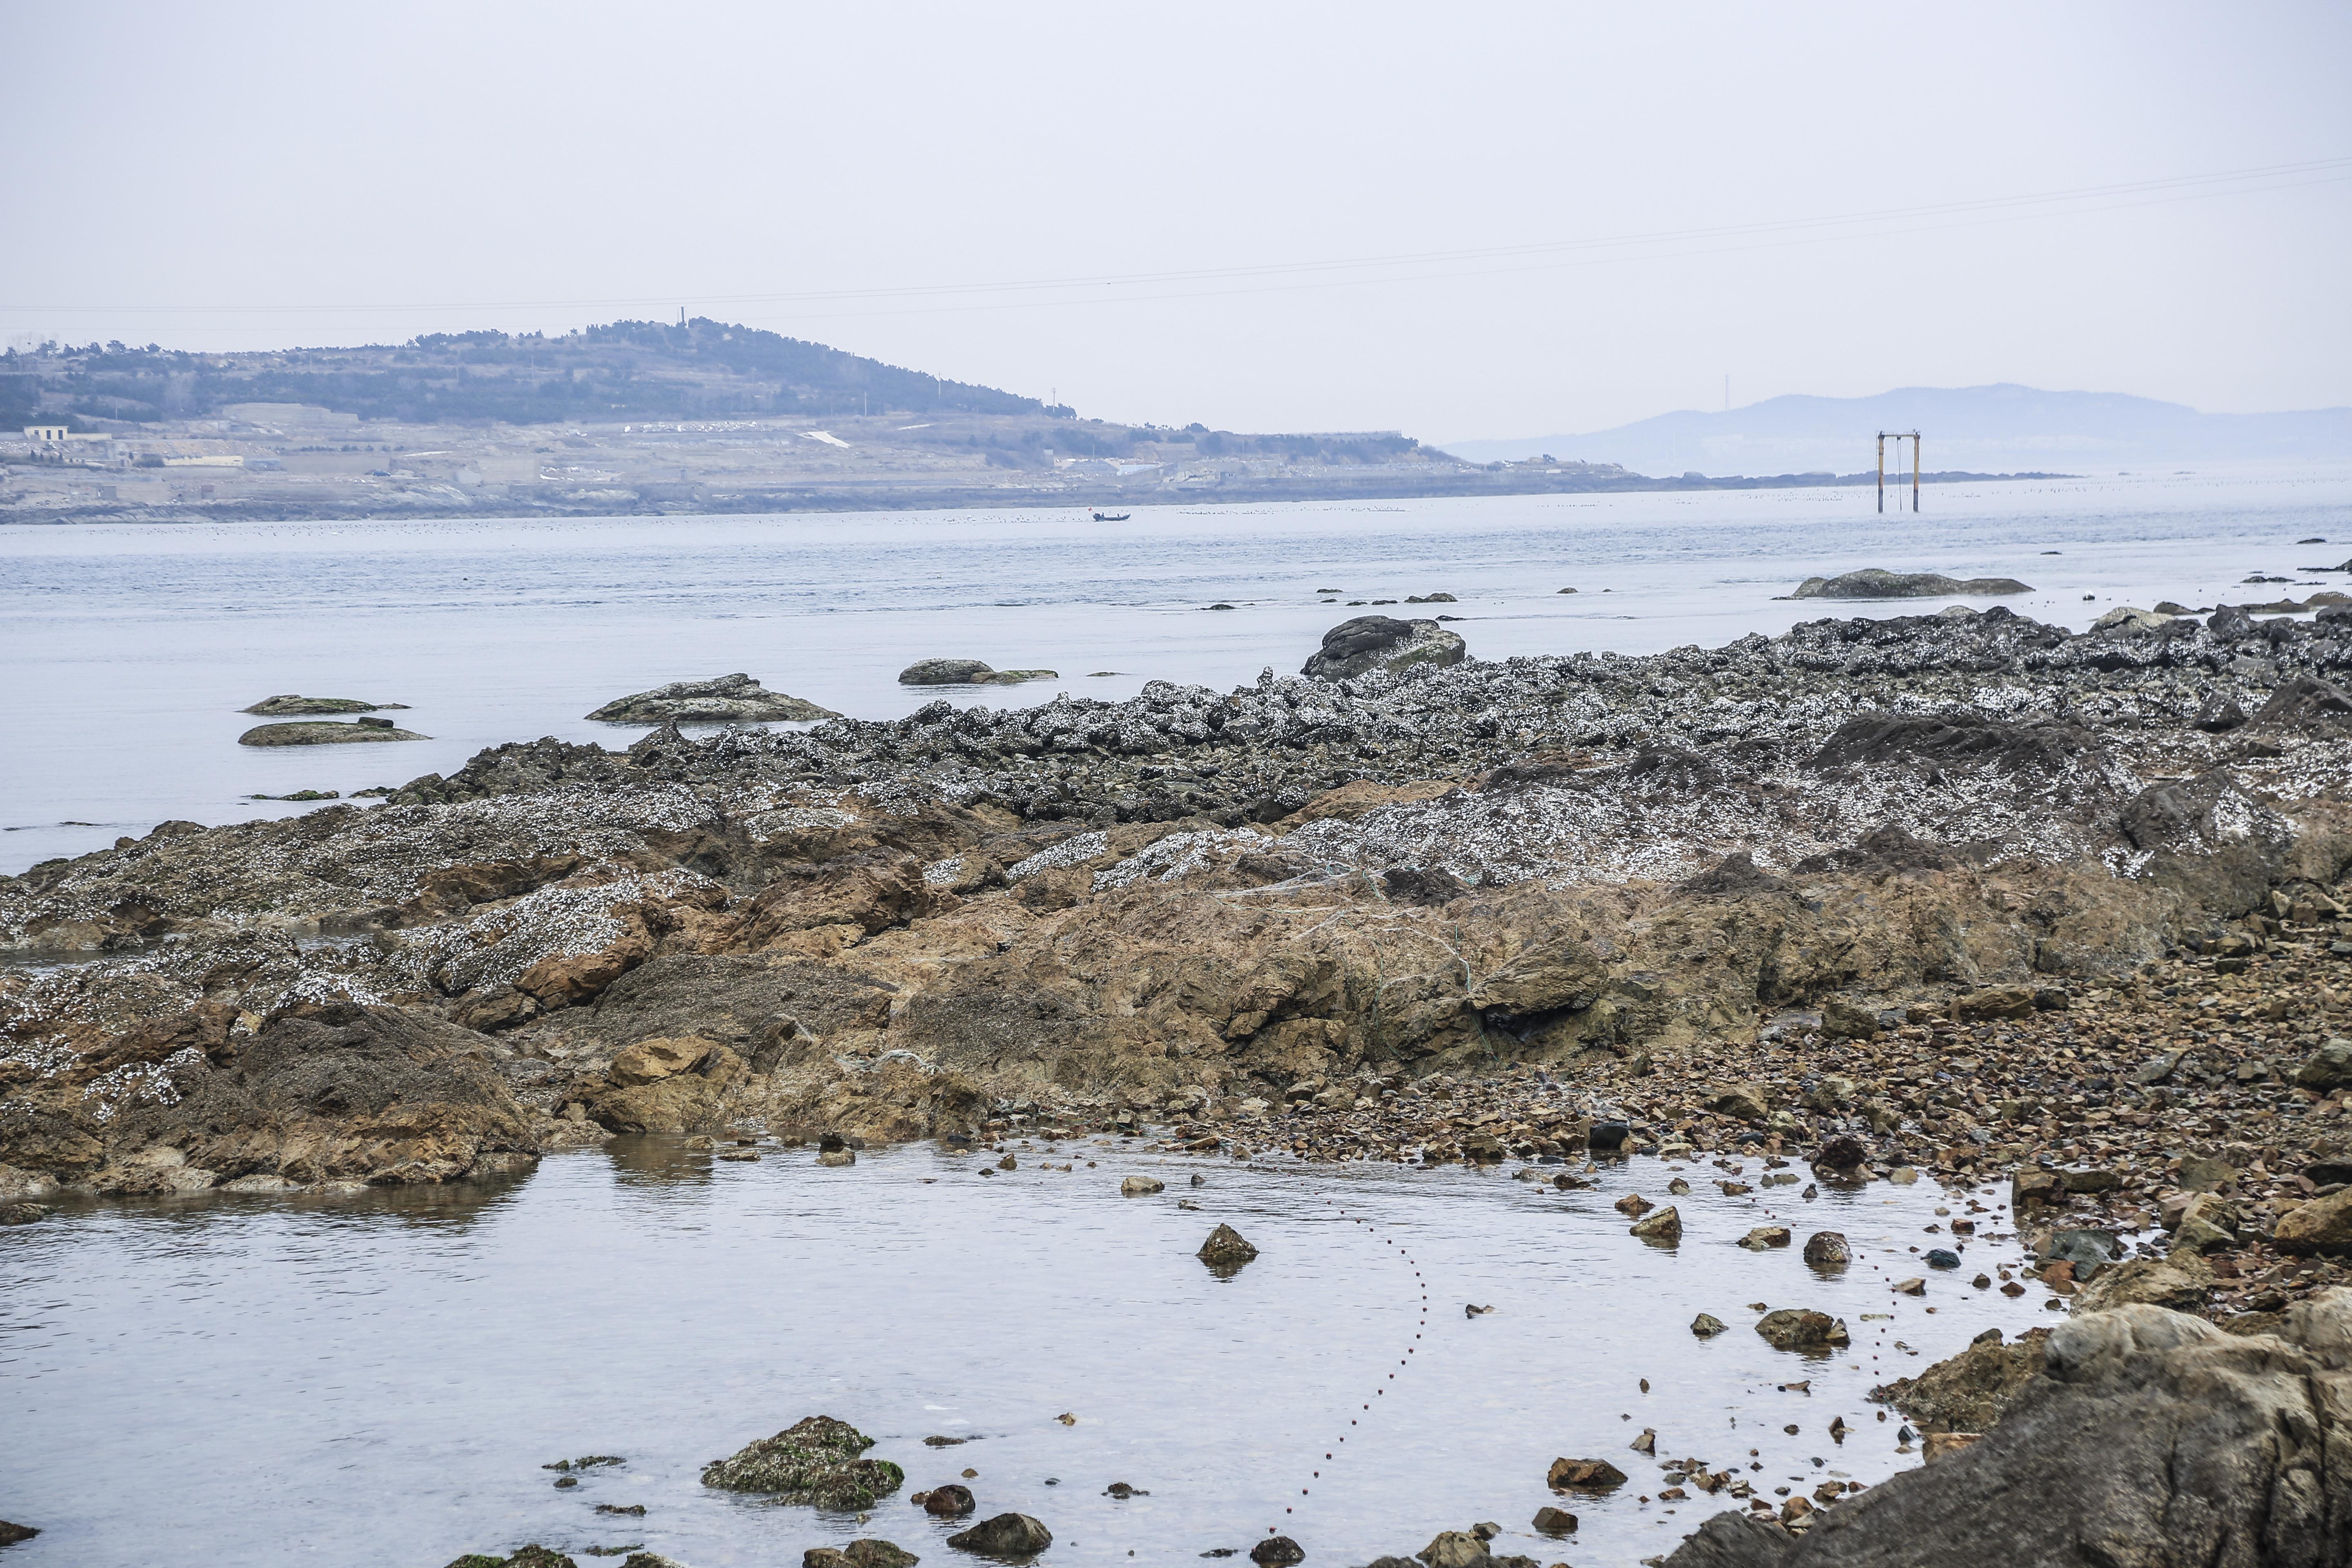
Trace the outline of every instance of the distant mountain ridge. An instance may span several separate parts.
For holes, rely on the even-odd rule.
[[[2206,414],[2184,405],[2116,393],[2051,392],[2010,383],[1966,388],[1901,388],[1871,396],[1841,399],[1792,394],[1726,412],[1678,411],[1600,432],[1502,440],[1475,439],[1441,443],[1444,449],[1477,461],[1515,460],[1548,454],[1561,459],[1614,463],[1645,474],[1767,475],[1819,471],[1850,472],[1874,465],[1877,431],[1918,429],[1927,468],[1995,472],[2026,469],[2108,472],[2146,464],[2260,459],[2352,460],[2352,407],[2250,415]]]

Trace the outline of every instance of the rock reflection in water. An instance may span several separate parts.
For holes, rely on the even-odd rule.
[[[979,1518],[1015,1511],[1045,1521],[1059,1564],[1166,1561],[1258,1541],[1273,1524],[1322,1562],[1370,1560],[1486,1518],[1505,1522],[1495,1551],[1559,1555],[1530,1530],[1558,1456],[1609,1457],[1633,1479],[1577,1506],[1577,1561],[1632,1561],[1663,1552],[1725,1500],[1668,1497],[1670,1456],[1743,1477],[1762,1495],[1882,1478],[1914,1462],[1864,1395],[1998,1327],[2012,1333],[2049,1314],[1940,1274],[1919,1300],[1895,1294],[1943,1194],[1932,1184],[1730,1196],[1690,1165],[1678,1243],[1643,1247],[1612,1205],[1631,1193],[1663,1194],[1676,1173],[1648,1158],[1603,1166],[1589,1188],[1512,1181],[1500,1172],[1290,1169],[1155,1159],[1087,1142],[1074,1172],[922,1148],[867,1151],[855,1167],[820,1170],[808,1148],[727,1163],[677,1139],[645,1137],[551,1159],[525,1181],[307,1198],[226,1197],[67,1205],[54,1219],[0,1232],[0,1459],[11,1516],[44,1532],[11,1551],[11,1567],[144,1565],[164,1549],[242,1563],[411,1568],[535,1540],[571,1552],[637,1542],[697,1568],[794,1562],[804,1549],[877,1534],[940,1562],[959,1521],[929,1517],[908,1497],[951,1482],[974,1491]],[[700,1466],[818,1413],[854,1422],[907,1477],[866,1521],[705,1489]],[[1808,1357],[1773,1349],[1753,1329],[1767,1309],[1811,1308],[1848,1324],[1853,1343]],[[1794,1247],[1744,1250],[1738,1240],[1766,1224],[1844,1234],[1853,1260],[1838,1278],[1817,1277]],[[1260,1255],[1223,1279],[1202,1265],[1203,1235],[1230,1224]],[[541,1467],[583,1452],[625,1457],[554,1489]],[[1970,1272],[2017,1256],[1994,1232],[1967,1242]],[[1120,1179],[1150,1172],[1170,1191],[1122,1198]],[[1704,1311],[1727,1327],[1703,1340],[1689,1326]]]

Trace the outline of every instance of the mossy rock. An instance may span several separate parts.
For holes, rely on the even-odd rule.
[[[876,1441],[838,1419],[821,1415],[807,1418],[772,1437],[757,1440],[730,1458],[707,1466],[700,1476],[703,1485],[723,1489],[775,1494],[780,1500],[839,1510],[865,1510],[904,1484],[904,1471],[893,1462],[859,1458]]]
[[[470,1553],[455,1560],[447,1568],[577,1568],[575,1559],[532,1542],[521,1548],[509,1558],[479,1553]]]

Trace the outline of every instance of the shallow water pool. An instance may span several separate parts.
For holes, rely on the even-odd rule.
[[[10,1568],[224,1563],[437,1568],[461,1553],[538,1541],[573,1553],[642,1544],[697,1568],[796,1563],[804,1548],[877,1533],[939,1564],[964,1559],[906,1495],[973,1469],[981,1517],[1017,1509],[1053,1529],[1052,1565],[1189,1561],[1284,1530],[1318,1563],[1360,1563],[1487,1519],[1505,1527],[1494,1549],[1589,1567],[1655,1556],[1731,1498],[1656,1501],[1670,1457],[1741,1470],[1765,1497],[1843,1477],[1871,1484],[1912,1463],[1866,1391],[1955,1352],[1980,1331],[2055,1321],[2037,1287],[2015,1302],[1967,1281],[2019,1254],[1990,1212],[1956,1273],[1929,1273],[1910,1249],[1947,1245],[1968,1200],[1927,1180],[1801,1198],[1802,1184],[1727,1197],[1712,1164],[1601,1166],[1594,1189],[1564,1193],[1495,1172],[1276,1165],[1150,1156],[1095,1140],[1045,1146],[1010,1143],[1021,1168],[981,1177],[994,1157],[906,1147],[828,1171],[803,1149],[735,1164],[649,1137],[549,1159],[532,1177],[498,1188],[85,1205],[0,1234],[0,1515],[45,1531],[7,1554]],[[854,1422],[908,1476],[868,1522],[702,1489],[699,1466],[816,1412]],[[1821,1360],[1773,1350],[1753,1331],[1754,1304],[1817,1307],[1848,1321],[1852,1349]],[[1612,1203],[1632,1190],[1659,1201],[1679,1173],[1685,1239],[1671,1250],[1635,1241]],[[1609,1458],[1632,1478],[1609,1497],[1555,1498],[1543,1478],[1558,1456]],[[1221,1220],[1262,1249],[1236,1277],[1220,1280],[1192,1255]],[[1797,1249],[1817,1229],[1843,1231],[1856,1254],[1841,1277],[1817,1278]],[[566,1490],[542,1465],[589,1453],[625,1457]],[[1758,1254],[1734,1245],[1754,1225],[1790,1226],[1798,1245]],[[1580,1516],[1573,1537],[1540,1539],[1528,1521],[1548,1502]],[[1165,1193],[1124,1199],[1118,1179],[1148,1171]],[[1706,1342],[1687,1327],[1702,1310],[1731,1326]],[[1892,1279],[1927,1274],[1925,1298],[1893,1294]],[[1643,1427],[1656,1429],[1654,1460],[1628,1449]],[[643,1518],[596,1514],[596,1505],[646,1506]]]

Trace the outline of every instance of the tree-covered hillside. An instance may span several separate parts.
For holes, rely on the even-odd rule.
[[[370,420],[512,424],[892,412],[1014,415],[1055,413],[1035,398],[944,379],[765,331],[698,318],[683,324],[623,321],[554,336],[484,331],[425,334],[401,345],[213,354],[94,342],[0,356],[0,428],[62,416],[74,423],[207,417],[242,402],[315,405]]]

